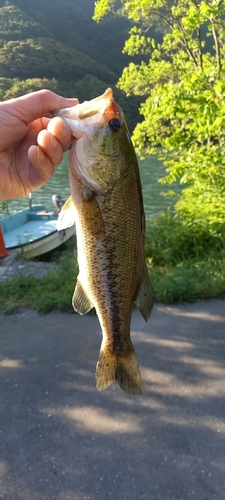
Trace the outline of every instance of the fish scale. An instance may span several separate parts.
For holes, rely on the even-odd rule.
[[[81,211],[79,215],[82,227],[83,241],[78,237],[78,252],[85,250],[88,275],[83,279],[82,264],[80,266],[80,277],[85,290],[89,290],[89,296],[97,311],[103,330],[107,344],[113,343],[113,335],[118,334],[113,328],[115,311],[120,320],[121,328],[126,336],[129,337],[131,311],[136,292],[142,276],[142,269],[143,255],[137,253],[137,249],[143,237],[141,230],[140,210],[138,210],[138,205],[133,203],[138,194],[135,188],[132,197],[127,195],[126,188],[130,188],[128,178],[120,180],[110,193],[104,196],[96,197],[104,222],[105,232],[90,235],[87,226],[87,219]],[[113,304],[114,315],[112,315],[110,309]],[[75,197],[78,205],[78,196],[76,191]],[[121,188],[124,196],[121,199]],[[133,181],[130,185],[136,187]],[[96,249],[101,248],[100,254]],[[132,177],[132,170],[128,176]],[[123,216],[121,221],[121,214],[128,214]],[[78,179],[75,183],[78,187]],[[139,232],[135,229],[139,226]]]

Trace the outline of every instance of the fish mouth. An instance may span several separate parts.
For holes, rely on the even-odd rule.
[[[113,92],[111,88],[108,88],[102,95],[95,98],[89,101],[85,101],[79,105],[78,118],[82,120],[84,119],[92,116],[99,112],[104,111],[108,105],[110,105],[113,100]]]
[[[98,113],[103,116],[105,120],[109,122],[113,119],[118,119],[122,124],[123,118],[123,114],[121,109],[115,101],[113,97],[113,92],[111,88],[108,88],[102,95],[95,98],[89,101],[85,101],[70,108],[65,108],[60,110],[56,110],[52,111],[52,115],[64,118],[83,120],[90,118],[94,116]]]

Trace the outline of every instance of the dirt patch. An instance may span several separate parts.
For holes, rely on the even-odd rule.
[[[27,275],[32,275],[40,279],[44,277],[48,272],[51,269],[56,267],[56,264],[40,261],[22,260],[24,259],[18,258],[17,252],[10,252],[6,258],[0,260],[0,283],[13,278],[18,274]]]

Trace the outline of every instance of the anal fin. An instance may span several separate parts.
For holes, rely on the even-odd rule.
[[[76,312],[77,312],[81,315],[83,315],[87,313],[94,307],[92,303],[85,292],[80,282],[81,281],[77,281],[75,289],[72,300],[72,304]]]

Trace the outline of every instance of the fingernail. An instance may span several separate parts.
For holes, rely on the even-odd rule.
[[[51,147],[54,149],[56,149],[58,143],[57,142],[56,138],[51,134],[50,139],[51,137]]]
[[[66,137],[69,133],[69,127],[64,123],[66,122],[62,122],[62,127],[61,131],[62,137]]]
[[[37,151],[38,155],[37,153],[38,160],[42,160],[41,161],[45,159],[45,155],[41,148],[39,146]]]
[[[66,99],[69,105],[72,106],[79,104],[79,100],[76,98],[68,98]]]

